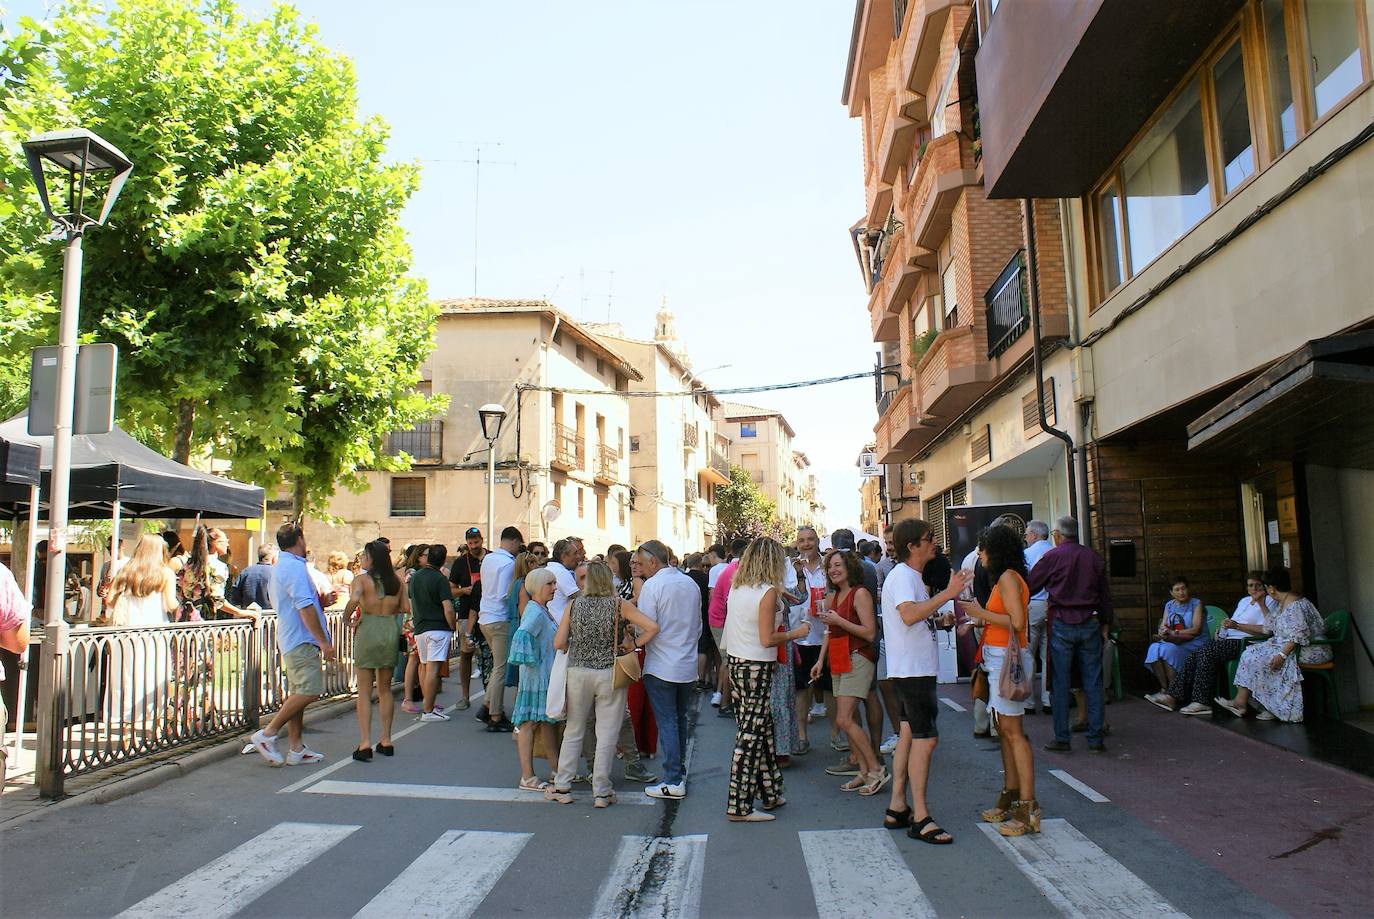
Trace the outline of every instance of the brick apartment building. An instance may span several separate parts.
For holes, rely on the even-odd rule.
[[[1027,225],[1019,200],[991,200],[985,191],[977,122],[977,20],[974,2],[861,0],[857,4],[842,101],[862,123],[866,212],[851,230],[866,288],[872,333],[886,365],[875,430],[878,461],[887,465],[882,489],[893,520],[919,516],[934,523],[943,541],[943,509],[949,505],[1029,501],[1036,516],[1049,519],[1072,508],[1065,444],[1042,428],[1034,379]],[[1047,421],[1071,431],[1077,423],[1070,382],[1070,353],[1064,347],[1069,311],[1059,201],[1037,201],[1033,221]]]

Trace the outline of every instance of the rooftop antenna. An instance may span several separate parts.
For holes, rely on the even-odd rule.
[[[473,220],[474,229],[473,248],[473,296],[477,297],[478,289],[480,244],[480,195],[481,173],[483,164],[490,166],[503,166],[518,167],[516,161],[505,161],[483,160],[482,153],[484,147],[500,147],[503,143],[492,141],[457,141],[456,144],[475,147],[475,155],[473,159],[430,159],[425,162],[454,163],[475,166],[474,183],[474,197]]]

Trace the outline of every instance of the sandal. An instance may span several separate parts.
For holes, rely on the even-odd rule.
[[[530,777],[521,779],[518,785],[518,790],[542,793],[551,788],[551,783],[541,780],[535,775]]]
[[[876,794],[882,790],[888,783],[891,779],[891,775],[886,768],[881,768],[875,773],[871,773],[867,784],[860,788],[858,793],[862,796],[871,796]]]
[[[616,794],[613,792],[608,794],[595,796],[594,807],[598,809],[603,809],[608,807],[617,802]]]
[[[782,807],[787,804],[787,800],[780,796],[777,800],[770,804],[766,803],[761,805],[762,809],[766,811],[771,811]]]
[[[840,786],[840,790],[846,792],[858,791],[867,785],[869,781],[869,775],[860,772],[858,775]]]
[[[1029,801],[1016,801],[1009,814],[1009,818],[998,826],[998,833],[1005,837],[1017,837],[1030,834],[1038,834],[1041,828],[1040,823],[1041,812],[1037,801],[1033,799]]]
[[[907,836],[929,844],[942,845],[952,844],[955,839],[928,816],[918,822],[911,825],[907,830]],[[931,832],[925,832],[928,828]]]
[[[553,803],[564,804],[572,804],[574,800],[570,789],[566,790],[561,790],[551,786],[543,790],[544,794],[545,800]]]
[[[908,808],[901,811],[895,811],[891,809],[886,810],[883,824],[884,828],[892,830],[904,829],[910,827],[911,823],[911,810]]]
[[[1001,823],[1010,817],[1012,808],[1016,801],[1016,793],[1009,789],[1003,788],[1000,793],[993,807],[980,813],[980,818],[985,822],[996,824]]]

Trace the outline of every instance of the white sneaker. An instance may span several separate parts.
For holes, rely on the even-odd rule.
[[[422,722],[446,722],[451,720],[450,716],[444,714],[442,710],[437,706],[433,711],[423,713],[418,720]]]
[[[273,766],[281,766],[284,762],[284,756],[276,749],[275,737],[270,737],[261,729],[251,735],[250,742],[256,751]]]
[[[312,750],[307,747],[303,747],[300,751],[289,751],[286,756],[285,760],[285,764],[289,766],[310,765],[318,764],[325,759],[324,755]]]
[[[722,696],[721,692],[717,691],[712,694],[710,704],[714,707],[719,707],[722,700]]]
[[[646,788],[645,794],[651,797],[659,799],[672,800],[681,799],[685,797],[685,783],[678,783],[674,784],[664,783]]]
[[[445,706],[441,705],[436,702],[433,708],[434,713],[444,714],[447,710]]]
[[[809,718],[813,721],[826,717],[826,706],[822,703],[814,703],[809,710]]]
[[[880,752],[885,755],[890,755],[894,753],[898,744],[899,739],[897,734],[890,734],[880,747]]]

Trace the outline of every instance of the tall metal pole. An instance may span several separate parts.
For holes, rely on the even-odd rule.
[[[486,519],[487,529],[486,537],[488,546],[493,545],[497,543],[494,526],[495,467],[495,440],[488,440],[488,478],[487,515]]]
[[[44,636],[40,654],[36,772],[41,795],[56,798],[63,793],[62,759],[62,721],[66,705],[63,696],[65,659],[67,647],[67,626],[64,619],[70,465],[76,378],[77,339],[82,261],[82,236],[70,231],[64,255],[60,310],[58,385],[50,482],[49,527]]]

